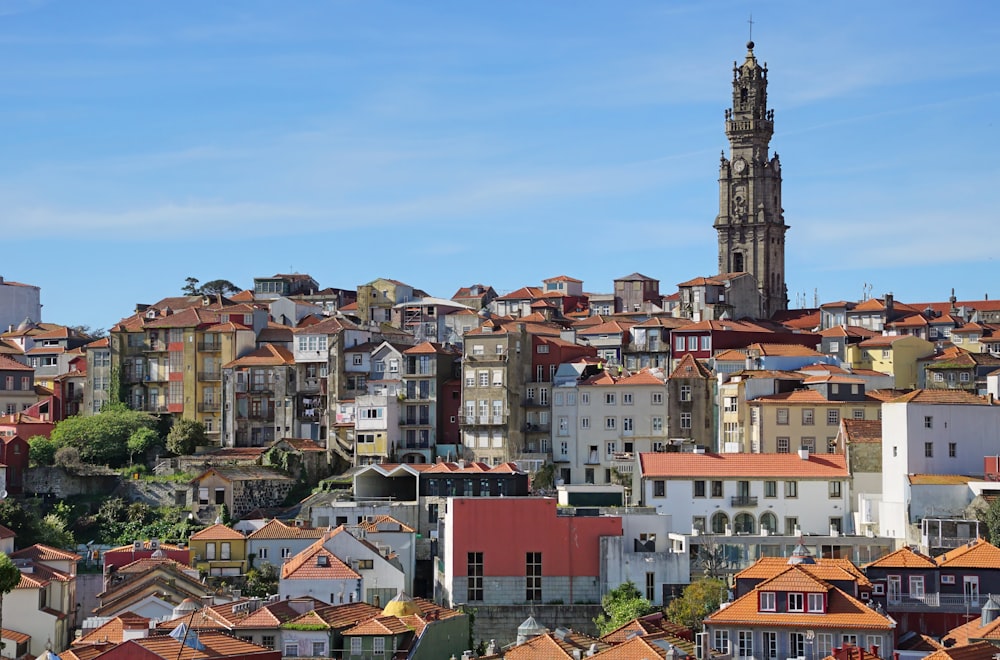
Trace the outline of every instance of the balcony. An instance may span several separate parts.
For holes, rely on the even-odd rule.
[[[156,340],[154,341],[150,341],[144,344],[142,348],[144,352],[168,352],[168,346],[167,342],[163,341]]]
[[[466,415],[459,418],[461,424],[466,426],[483,425],[491,426],[494,425],[503,425],[505,422],[505,415]]]
[[[215,370],[210,371],[199,371],[197,379],[200,382],[208,382],[221,381],[221,371]]]
[[[522,403],[522,406],[527,407],[548,407],[550,403],[546,400],[544,401],[537,398],[532,397],[528,398],[525,398]]]
[[[273,422],[274,418],[274,413],[272,409],[268,411],[252,411],[246,416],[248,420],[259,421],[266,421]]]
[[[252,394],[269,394],[273,392],[272,386],[268,383],[250,383],[247,388],[247,391]]]
[[[524,425],[523,431],[527,433],[549,433],[551,430],[551,426],[547,424],[529,423]]]
[[[217,412],[221,410],[221,403],[217,402],[203,402],[198,404],[198,412],[202,413]]]
[[[731,506],[736,507],[756,507],[758,503],[758,496],[740,495],[730,497]]]
[[[197,346],[197,350],[201,352],[222,352],[222,342],[213,341],[211,342],[198,342]]]
[[[301,393],[317,393],[325,390],[326,380],[319,377],[314,376],[303,378],[298,385],[298,391]]]
[[[429,417],[413,417],[411,418],[401,418],[399,422],[401,426],[429,426],[431,423]]]
[[[985,601],[986,596],[980,596],[957,594],[926,593],[922,594],[912,593],[901,593],[899,594],[890,594],[886,597],[887,609],[891,611],[925,611],[935,609],[940,609],[952,612],[979,611]]]

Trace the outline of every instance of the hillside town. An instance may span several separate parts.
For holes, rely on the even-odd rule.
[[[0,278],[0,603],[3,658],[337,658],[678,659],[993,660],[1000,649],[1000,391],[1000,300],[896,300],[892,292],[792,309],[787,296],[781,162],[771,148],[775,112],[767,106],[767,71],[748,42],[743,61],[735,64],[723,130],[730,147],[719,163],[718,262],[678,284],[633,271],[611,282],[586,282],[564,273],[502,293],[471,278],[438,295],[389,277],[334,287],[305,273],[252,274],[252,289],[225,280],[177,282],[178,295],[121,310],[105,331],[42,320],[42,290],[30,284]]]

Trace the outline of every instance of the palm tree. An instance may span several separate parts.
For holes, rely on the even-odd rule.
[[[12,591],[18,584],[21,578],[21,572],[7,554],[0,552],[0,632],[2,629],[3,596]],[[0,637],[0,653],[2,653],[4,642]]]

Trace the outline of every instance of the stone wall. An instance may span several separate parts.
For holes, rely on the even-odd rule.
[[[70,473],[60,467],[37,467],[26,471],[24,477],[24,495],[50,495],[58,499],[81,495],[92,495],[107,494],[115,491],[121,481],[119,475],[113,471],[87,468],[78,472]]]
[[[472,640],[478,645],[480,641],[488,642],[492,639],[502,646],[516,641],[517,629],[529,616],[534,618],[539,624],[553,630],[560,627],[570,629],[597,637],[597,629],[592,620],[602,613],[600,605],[516,605],[512,606],[494,605],[470,605],[463,609],[474,613]]]

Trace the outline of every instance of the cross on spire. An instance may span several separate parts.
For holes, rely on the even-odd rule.
[[[749,41],[753,42],[752,41],[752,25],[753,27],[752,13],[751,13],[749,18],[747,22],[748,22],[749,26]]]

